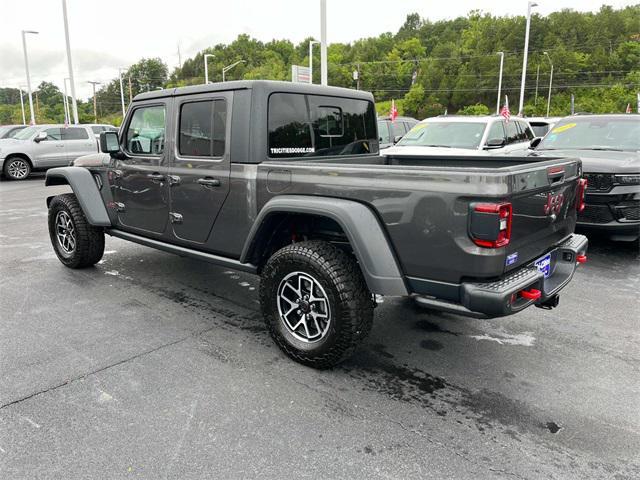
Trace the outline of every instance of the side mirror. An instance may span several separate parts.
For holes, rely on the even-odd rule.
[[[119,152],[120,148],[118,136],[118,132],[112,131],[104,131],[100,133],[100,138],[99,143],[101,152],[105,153],[114,154]]]
[[[504,146],[505,142],[504,138],[492,138],[487,141],[485,148],[487,149],[491,149],[500,148]]]
[[[40,131],[36,136],[34,139],[34,142],[39,143],[42,141],[46,140],[48,135],[46,131]]]
[[[534,149],[539,145],[542,140],[542,137],[534,137],[530,142],[529,149]]]
[[[398,143],[402,138],[404,136],[400,135],[396,135],[398,136],[394,136],[393,141],[394,144]]]

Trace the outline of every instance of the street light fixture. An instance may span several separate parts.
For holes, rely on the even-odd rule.
[[[29,100],[30,110],[30,124],[35,126],[36,122],[35,115],[33,105],[33,101],[30,78],[27,49],[26,42],[26,34],[37,34],[40,32],[29,30],[21,30],[24,56],[26,76],[27,82],[27,88]]]
[[[102,82],[92,81],[88,81],[86,82],[92,84],[93,90],[93,94],[94,114],[94,122],[98,124],[97,115],[97,108],[96,89],[96,85],[102,84],[100,83]]]
[[[205,84],[209,84],[208,69],[208,58],[213,58],[216,56],[212,54],[204,54],[204,62],[205,80]]]
[[[497,116],[500,112],[500,108],[501,88],[503,72],[504,52],[502,51],[496,53],[501,56],[500,57],[499,78],[498,84],[497,99],[496,114]]]
[[[21,108],[22,118],[22,124],[25,125],[26,125],[26,121],[24,104],[23,95],[23,86],[21,85],[19,85],[20,97]]]
[[[533,7],[537,6],[537,3],[530,1],[528,3],[526,23],[525,36],[525,40],[522,73],[521,82],[520,97],[518,115],[523,115],[524,103],[525,82],[528,56],[529,34],[530,30],[531,10]]]
[[[320,44],[320,41],[310,40],[309,43],[309,83],[313,85],[313,60],[312,62],[313,56],[313,45],[316,44]]]
[[[225,82],[225,76],[226,72],[230,70],[241,63],[246,63],[245,60],[240,60],[236,62],[223,68],[222,71],[222,82]]]
[[[543,54],[547,58],[549,62],[551,67],[550,74],[549,88],[547,106],[547,111],[546,116],[549,117],[550,110],[551,92],[552,87],[553,75],[554,67],[548,52],[544,51]]]

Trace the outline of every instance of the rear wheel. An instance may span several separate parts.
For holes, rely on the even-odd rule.
[[[11,157],[5,160],[3,171],[6,178],[10,180],[22,180],[27,178],[31,171],[31,166],[29,162],[25,159],[21,157]]]
[[[89,224],[74,194],[63,194],[53,198],[49,207],[48,223],[51,242],[55,252],[61,262],[69,268],[83,268],[91,266],[100,261],[104,252],[104,234],[102,230]]]
[[[371,329],[373,317],[373,303],[360,269],[354,258],[331,244],[323,241],[305,241],[286,246],[275,253],[268,261],[262,272],[260,287],[260,300],[262,312],[271,335],[278,346],[290,357],[300,363],[316,368],[329,368],[348,358]]]

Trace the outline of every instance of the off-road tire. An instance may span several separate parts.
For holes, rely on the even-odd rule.
[[[104,252],[104,233],[102,229],[91,226],[88,222],[75,195],[71,194],[62,194],[53,198],[49,206],[48,223],[50,237],[53,248],[60,261],[67,267],[75,269],[90,267],[100,261]],[[69,252],[65,251],[58,238],[56,228],[56,221],[60,212],[64,212],[71,219],[75,233],[75,247]]]
[[[322,369],[331,368],[351,356],[358,345],[370,332],[373,319],[373,303],[361,271],[354,257],[327,242],[314,240],[295,243],[284,247],[273,254],[262,270],[259,294],[262,313],[271,336],[284,353],[299,363],[315,368]],[[284,279],[294,272],[301,272],[313,276],[324,290],[330,306],[330,321],[324,337],[312,343],[306,343],[295,337],[282,319],[278,307],[279,286]]]
[[[30,163],[25,158],[13,156],[6,159],[4,163],[3,170],[4,177],[9,180],[23,180],[27,178],[31,172],[31,167]]]

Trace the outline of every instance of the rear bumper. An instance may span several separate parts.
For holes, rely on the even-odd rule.
[[[574,234],[549,252],[551,256],[551,273],[548,278],[544,278],[544,274],[537,269],[533,262],[509,273],[499,280],[491,282],[469,282],[460,284],[460,302],[456,303],[419,295],[415,297],[418,304],[434,309],[447,311],[469,316],[489,318],[511,315],[535,304],[543,304],[557,295],[561,289],[571,281],[577,265],[577,257],[586,254],[588,243],[586,236]],[[520,292],[525,291],[539,290],[540,294],[539,298],[531,299],[524,298]]]

